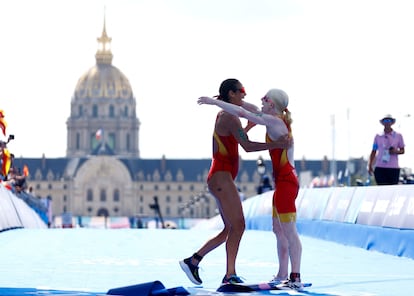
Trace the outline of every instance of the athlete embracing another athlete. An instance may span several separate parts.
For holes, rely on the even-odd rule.
[[[207,183],[210,193],[215,197],[219,211],[224,223],[224,229],[219,233],[208,241],[196,252],[190,257],[180,261],[180,265],[183,270],[191,281],[196,284],[201,284],[202,282],[198,272],[200,262],[205,255],[222,244],[226,242],[226,272],[222,282],[223,284],[232,283],[242,283],[243,281],[237,276],[235,264],[241,238],[245,229],[245,222],[238,190],[234,181],[238,172],[239,160],[238,145],[240,144],[244,150],[248,152],[265,150],[278,148],[283,149],[290,147],[292,142],[287,135],[276,138],[272,142],[264,143],[250,141],[245,131],[237,114],[232,114],[226,110],[218,112],[216,119],[213,136],[213,153],[212,162],[207,181]],[[219,94],[216,99],[210,100],[221,102],[239,108],[253,108],[254,106],[243,101],[246,94],[244,87],[237,79],[227,79],[221,83],[219,90]],[[247,129],[251,126],[248,124]]]
[[[289,147],[284,147],[270,148],[269,151],[272,162],[275,189],[273,197],[273,230],[277,239],[277,250],[279,262],[279,270],[272,280],[272,282],[276,283],[288,280],[289,287],[299,290],[303,288],[300,275],[300,268],[302,248],[296,225],[296,211],[295,200],[298,194],[299,188],[299,184],[294,165],[293,150],[293,144]],[[262,99],[262,108],[260,112],[258,108],[255,109],[250,107],[248,111],[243,107],[207,97],[201,97],[198,101],[199,104],[205,104],[216,105],[227,112],[237,116],[245,118],[254,123],[266,126],[266,142],[271,143],[283,136],[287,136],[293,141],[291,126],[292,121],[290,112],[287,108],[289,101],[288,95],[283,90],[277,89],[270,89]],[[291,264],[291,273],[288,274],[289,257]],[[247,131],[254,125],[249,125]]]

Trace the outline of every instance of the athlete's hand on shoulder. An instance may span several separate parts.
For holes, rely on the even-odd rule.
[[[251,122],[253,121],[248,121],[246,127],[244,129],[246,133],[252,128],[257,125],[255,124],[257,123]]]
[[[200,105],[204,104],[213,105],[215,104],[215,99],[208,97],[203,96],[203,97],[198,98],[197,103]]]

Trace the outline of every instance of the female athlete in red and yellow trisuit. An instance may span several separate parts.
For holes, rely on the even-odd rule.
[[[277,274],[273,279],[275,282],[289,279],[289,284],[296,289],[301,289],[300,267],[302,248],[296,225],[296,213],[295,200],[298,194],[299,188],[299,182],[294,168],[293,149],[293,145],[288,148],[277,148],[269,150],[272,161],[275,189],[273,197],[273,230],[277,238],[277,249],[279,261],[279,269]],[[266,126],[266,140],[269,144],[279,137],[288,135],[293,140],[291,128],[291,121],[290,113],[287,108],[289,99],[286,93],[279,89],[271,89],[267,93],[261,100],[262,104],[261,112],[257,107],[255,111],[251,104],[249,104],[249,110],[243,107],[206,97],[199,98],[199,104],[207,104],[216,105],[226,111],[234,115],[245,118],[254,123]],[[291,263],[291,272],[289,276],[288,272],[289,258]]]

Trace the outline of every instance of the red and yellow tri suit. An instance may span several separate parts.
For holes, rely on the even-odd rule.
[[[208,176],[207,181],[211,178],[214,173],[218,171],[227,171],[231,173],[233,179],[235,179],[238,173],[239,163],[238,143],[236,139],[233,135],[225,136],[221,136],[214,132],[213,137],[213,154],[212,161],[210,169]]]
[[[288,149],[275,148],[269,151],[270,156],[272,161],[273,173],[275,184],[275,190],[273,196],[273,211],[272,215],[274,218],[278,217],[281,222],[296,222],[296,210],[295,201],[299,191],[299,183],[294,166],[290,163],[289,158]],[[272,142],[268,134],[266,134],[266,142]],[[289,136],[292,137],[291,129],[285,122],[289,132]]]

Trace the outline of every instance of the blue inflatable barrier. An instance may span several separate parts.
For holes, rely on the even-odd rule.
[[[414,258],[414,230],[410,229],[399,229],[375,226],[353,224],[349,223],[341,223],[329,221],[309,220],[299,220],[297,222],[298,232],[301,234],[325,240],[337,242],[346,245],[350,245],[363,248],[369,250],[373,250],[392,255]]]
[[[107,293],[107,295],[111,295],[134,296],[139,295],[142,296],[159,296],[188,295],[190,294],[185,288],[181,287],[176,287],[168,289],[159,281],[150,282],[134,285],[111,289]]]

